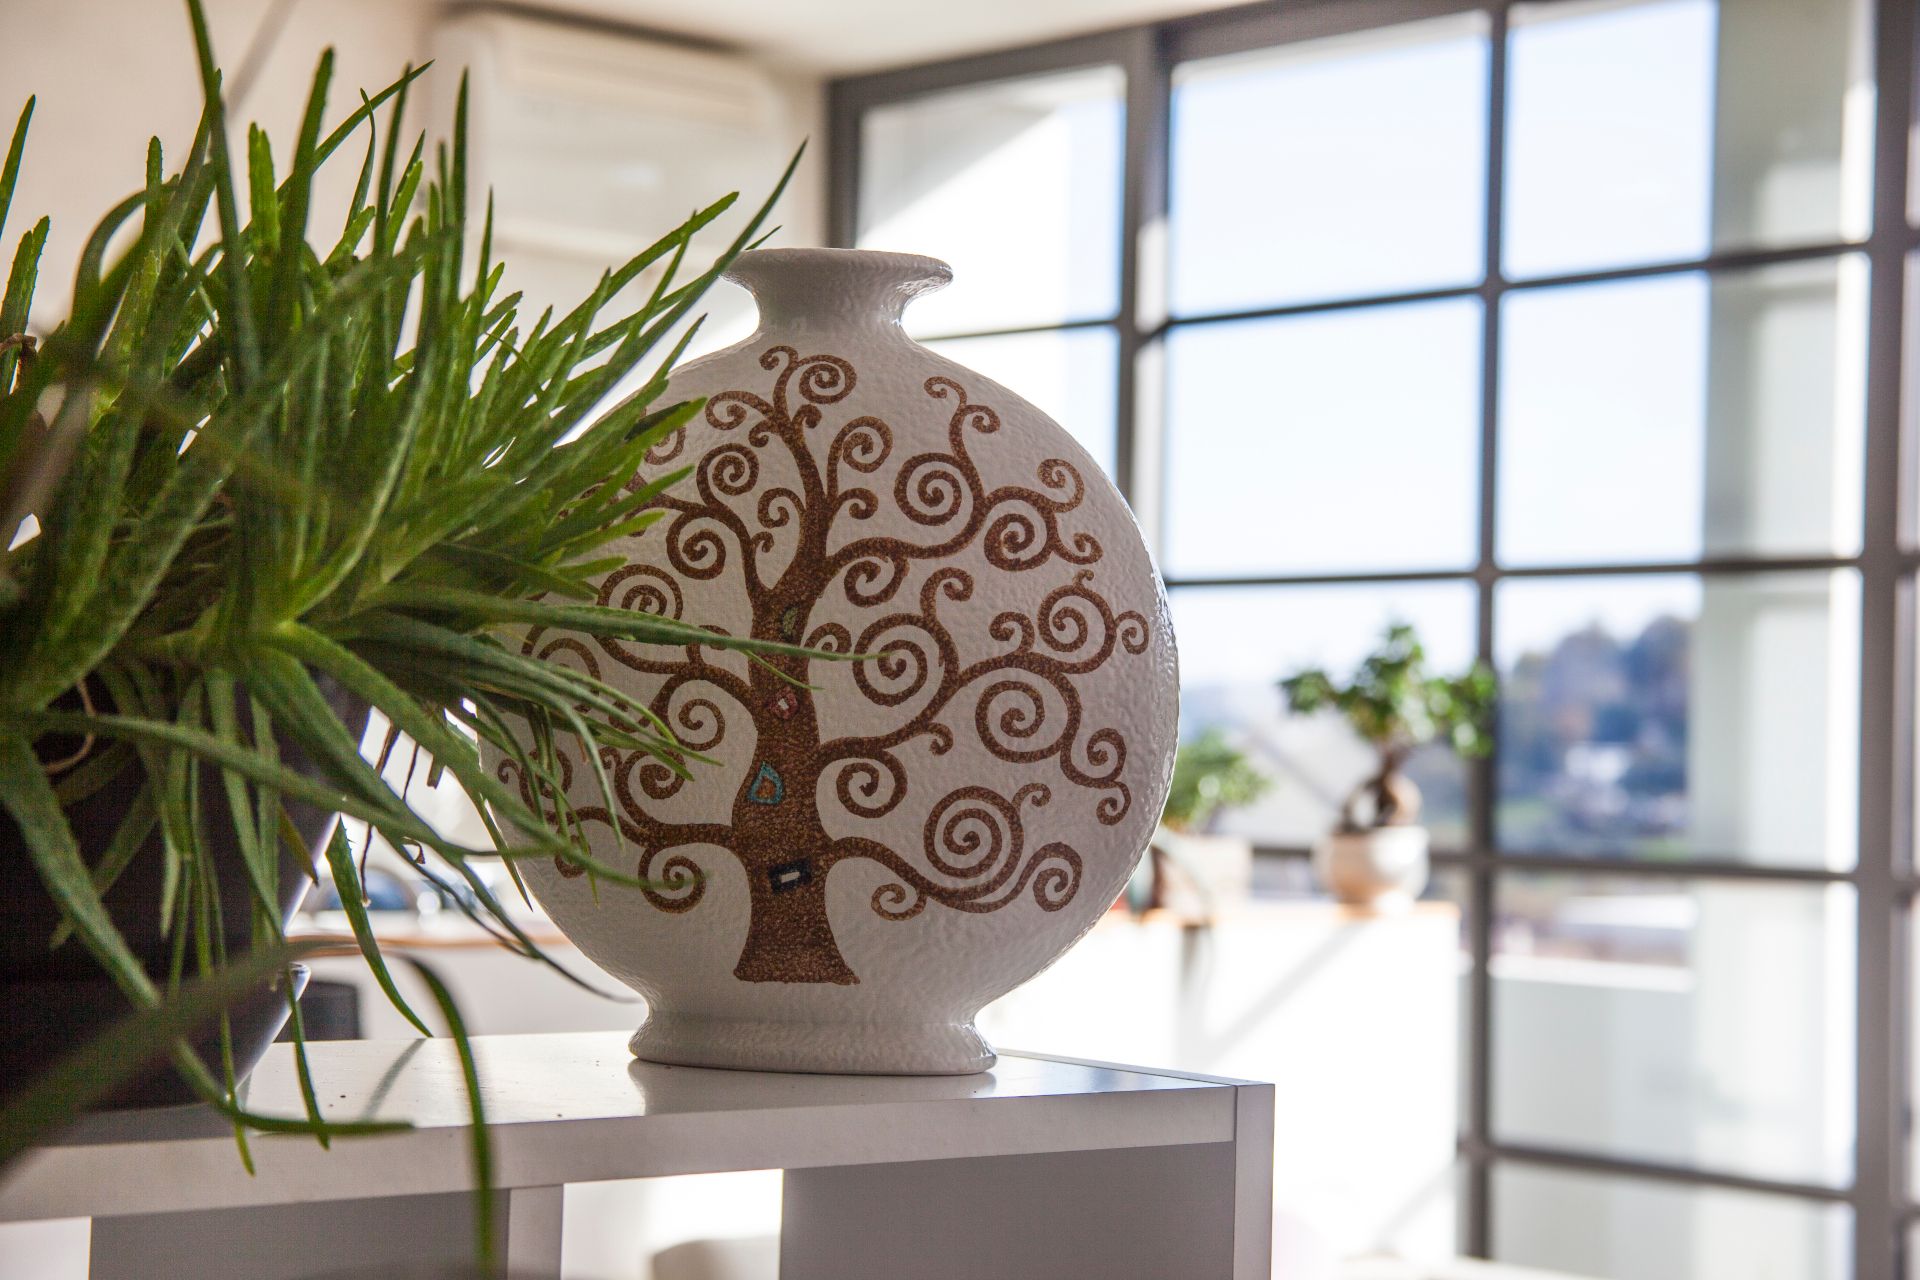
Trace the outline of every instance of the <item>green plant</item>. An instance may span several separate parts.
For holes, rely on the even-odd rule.
[[[230,814],[253,888],[255,937],[277,946],[276,851],[290,835],[282,801],[298,799],[366,821],[438,883],[465,882],[476,919],[516,952],[546,960],[475,867],[480,858],[565,857],[613,886],[636,878],[592,858],[564,801],[539,812],[480,766],[482,741],[509,753],[529,778],[554,783],[552,742],[571,734],[596,767],[602,746],[647,750],[675,771],[699,761],[647,712],[581,672],[528,659],[503,638],[540,624],[640,642],[787,651],[678,622],[592,604],[606,540],[652,523],[662,482],[626,489],[644,453],[699,408],[662,402],[666,373],[693,334],[667,341],[732,258],[756,239],[785,178],[716,262],[682,279],[691,240],[732,205],[727,196],[614,270],[570,313],[523,322],[491,251],[491,205],[470,263],[464,83],[452,138],[428,164],[423,135],[402,150],[411,69],[327,128],[332,52],[319,60],[298,140],[280,171],[260,129],[234,158],[201,0],[188,0],[205,104],[186,162],[169,174],[157,138],[149,145],[144,183],[102,219],[80,259],[69,317],[39,342],[24,333],[48,221],[23,235],[0,305],[0,801],[64,922],[58,944],[84,946],[137,1011],[161,1011],[186,979],[226,969],[205,847],[203,795]],[[388,785],[322,691],[328,681],[370,705],[480,802],[495,848],[466,848],[442,836]],[[170,889],[161,907],[180,953],[171,975],[157,980],[128,949],[100,897],[156,829]],[[251,1115],[240,1107],[232,1079],[175,1044],[175,1067],[239,1125],[328,1133],[309,1084],[305,1119]],[[131,776],[140,795],[107,849],[80,849],[64,809]],[[356,192],[344,224],[317,236],[309,221],[316,172],[345,153],[359,156]],[[338,834],[329,859],[368,966],[411,1022],[362,912],[353,857]],[[0,172],[0,226],[3,230],[33,107],[29,99]],[[73,767],[50,770],[48,743],[80,737],[92,749]],[[654,273],[641,305],[603,321],[609,299]],[[313,770],[287,768],[280,743],[304,750]],[[28,516],[39,532],[8,548]]]
[[[1269,790],[1272,781],[1257,769],[1247,755],[1232,744],[1218,728],[1210,728],[1180,746],[1176,753],[1170,788],[1162,819],[1164,825],[1177,832],[1198,832],[1206,829],[1221,810],[1241,807],[1252,803]]]
[[[1329,708],[1336,710],[1378,753],[1378,770],[1358,787],[1342,809],[1343,830],[1412,823],[1419,817],[1420,792],[1402,772],[1408,754],[1417,746],[1442,739],[1463,756],[1484,756],[1491,748],[1491,720],[1498,687],[1492,670],[1480,662],[1456,677],[1430,674],[1424,649],[1413,626],[1398,621],[1388,626],[1380,646],[1362,661],[1349,681],[1341,685],[1321,668],[1307,668],[1279,682],[1289,710],[1307,715]],[[1371,803],[1370,819],[1362,821],[1359,801]]]

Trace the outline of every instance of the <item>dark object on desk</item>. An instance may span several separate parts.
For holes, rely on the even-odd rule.
[[[49,947],[64,917],[37,874],[18,824],[0,811],[0,1082],[27,1081],[131,1011],[129,1001],[77,938]],[[160,830],[155,825],[101,897],[119,932],[157,986],[167,982],[176,940],[161,929],[166,862]],[[227,955],[239,956],[252,948],[253,889],[224,794],[209,786],[201,794],[201,844],[213,868]],[[117,776],[64,810],[83,854],[95,858],[108,849],[133,808],[145,779],[132,761]],[[230,1009],[235,1080],[244,1080],[288,1018],[288,1005],[277,980]],[[179,1105],[199,1099],[164,1061],[109,1098],[105,1108]],[[309,865],[282,841],[276,872],[277,904],[283,925],[293,917],[312,882]],[[282,802],[311,859],[317,857],[335,828],[336,814],[289,797]],[[316,681],[343,724],[365,731],[368,705],[323,676]],[[45,734],[35,747],[45,760],[76,758],[80,768],[101,747]],[[221,1062],[218,1021],[190,1041],[204,1062]],[[299,744],[283,737],[278,748],[287,766],[310,777],[316,772]],[[105,713],[116,710],[104,689],[89,683],[90,704]],[[306,969],[297,967],[296,983],[304,985]]]
[[[362,1039],[362,1027],[359,989],[351,983],[318,978],[308,983],[300,1001],[305,1037],[310,1042]],[[282,1027],[277,1040],[289,1042],[292,1038],[290,1027]]]

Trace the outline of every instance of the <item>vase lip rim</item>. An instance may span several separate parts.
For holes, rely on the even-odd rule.
[[[815,269],[833,267],[864,269],[916,294],[945,286],[954,278],[951,266],[943,260],[931,256],[904,252],[822,247],[781,247],[743,251],[725,271],[722,277],[750,289],[764,278],[763,269]]]

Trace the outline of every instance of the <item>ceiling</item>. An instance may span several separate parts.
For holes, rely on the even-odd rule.
[[[798,71],[839,75],[879,70],[1038,42],[1226,7],[1226,0],[967,0],[963,3],[894,0],[532,0],[517,7],[547,9],[711,41],[758,54]]]

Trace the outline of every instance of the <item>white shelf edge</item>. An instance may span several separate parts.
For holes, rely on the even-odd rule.
[[[1008,1054],[1005,1065],[1088,1071],[1086,1090],[938,1097],[935,1082],[926,1086],[932,1096],[728,1107],[680,1112],[509,1121],[493,1126],[496,1182],[502,1189],[760,1168],[807,1168],[1233,1141],[1241,1082],[1067,1059]],[[461,1191],[471,1186],[467,1127],[445,1124],[392,1135],[336,1141],[329,1152],[303,1136],[263,1135],[250,1139],[258,1174],[247,1176],[228,1133],[146,1140],[76,1142],[42,1148],[0,1180],[0,1221],[172,1212]],[[1117,1087],[1113,1073],[1178,1082],[1154,1087]],[[890,1081],[895,1093],[914,1086]],[[792,1088],[791,1077],[769,1080]]]

